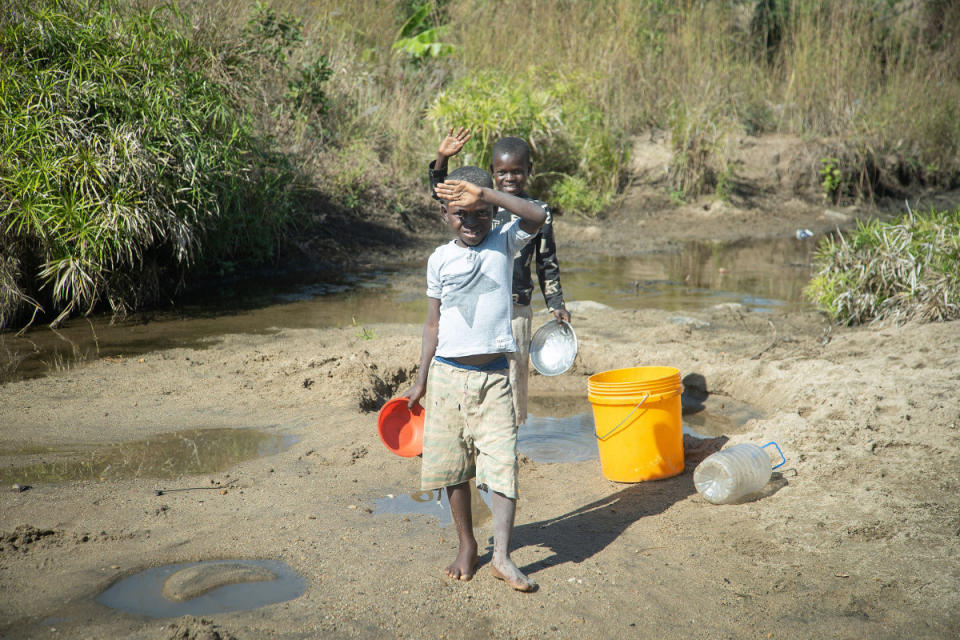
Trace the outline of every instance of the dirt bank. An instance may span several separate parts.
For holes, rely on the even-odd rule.
[[[0,490],[0,637],[9,638],[339,638],[594,638],[675,636],[705,638],[954,638],[960,630],[960,437],[960,327],[955,324],[830,328],[817,313],[750,313],[729,304],[679,318],[658,310],[624,311],[581,305],[573,316],[582,347],[574,370],[558,378],[532,377],[533,396],[585,396],[586,376],[609,368],[645,364],[674,365],[707,391],[713,408],[729,399],[752,404],[765,416],[748,422],[729,442],[777,440],[789,459],[759,500],[737,505],[711,506],[693,490],[692,469],[714,444],[689,442],[686,472],[671,479],[625,486],[604,480],[597,462],[523,464],[514,558],[541,586],[535,594],[516,594],[486,572],[492,531],[481,528],[481,571],[472,583],[451,583],[440,570],[455,555],[456,535],[429,518],[376,513],[375,499],[417,490],[418,461],[394,457],[378,442],[374,413],[359,409],[404,384],[418,359],[420,326],[398,324],[323,330],[284,330],[272,335],[230,335],[197,349],[174,349],[129,359],[102,360],[48,377],[0,385],[0,464],[43,458],[45,448],[138,440],[184,429],[250,427],[299,438],[291,448],[204,477],[101,479]],[[308,581],[307,593],[294,600],[254,610],[181,620],[142,618],[102,607],[92,599],[117,579],[145,568],[191,560],[281,558]],[[596,225],[561,219],[557,231],[565,256],[586,256],[609,245],[624,253],[690,237],[743,237],[829,227],[828,208],[780,197],[781,208],[751,207],[749,203],[643,206],[645,194],[637,191],[631,208]],[[155,493],[157,489],[204,485],[218,490]],[[422,291],[422,282],[399,283],[410,293]],[[869,210],[840,210],[851,220]]]

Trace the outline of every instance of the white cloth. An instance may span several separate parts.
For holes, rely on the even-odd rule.
[[[519,228],[519,219],[491,230],[480,244],[474,247],[459,247],[454,240],[437,248],[429,258],[427,272],[427,296],[440,299],[440,315],[436,355],[447,357],[513,352],[516,346],[511,327],[512,309],[512,273],[515,253],[533,237]]]

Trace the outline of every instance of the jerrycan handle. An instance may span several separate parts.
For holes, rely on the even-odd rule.
[[[782,461],[773,466],[772,469],[776,469],[785,464],[786,460],[784,455],[782,451],[776,442],[772,441],[760,447],[763,449],[770,446],[775,447]]]
[[[640,401],[621,422],[603,436],[597,436],[598,440],[604,441],[611,435],[622,427],[644,403],[650,396],[649,392],[646,392],[644,396]]]

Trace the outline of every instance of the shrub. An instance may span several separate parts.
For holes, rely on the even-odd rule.
[[[452,54],[455,49],[451,44],[442,41],[446,34],[446,26],[437,23],[440,11],[434,9],[432,1],[428,0],[418,3],[414,2],[410,8],[410,14],[401,28],[398,37],[393,44],[393,49],[403,51],[417,64],[427,58],[438,58]]]
[[[17,260],[4,271],[17,274],[18,300],[24,305],[40,290],[57,315],[56,324],[75,311],[89,312],[102,300],[119,313],[148,301],[199,263],[215,267],[220,262],[259,262],[271,257],[290,214],[289,190],[296,176],[286,157],[258,132],[242,105],[243,85],[237,80],[256,73],[256,68],[239,47],[212,49],[201,42],[175,4],[161,4],[150,10],[123,10],[116,0],[11,0],[0,11],[0,145],[4,150],[0,173],[0,249]],[[284,30],[271,23],[265,54],[278,64],[285,60]],[[302,103],[320,100],[317,86],[324,78],[322,69],[312,69],[295,99]],[[5,323],[16,313],[7,300]]]
[[[437,134],[454,124],[470,127],[473,137],[462,153],[462,163],[490,167],[492,145],[502,136],[515,136],[527,140],[531,147],[535,169],[531,192],[548,200],[562,199],[581,214],[595,215],[615,194],[621,180],[628,151],[610,129],[609,121],[581,90],[582,84],[571,78],[533,68],[522,74],[506,80],[491,70],[465,75],[439,94],[428,111],[428,118],[434,125]],[[584,187],[595,192],[591,198],[582,197]],[[581,194],[573,197],[574,190]]]
[[[823,193],[825,198],[830,200],[836,203],[839,190],[843,183],[843,174],[839,167],[839,159],[830,157],[825,157],[820,159],[821,167],[819,171]]]
[[[595,216],[602,212],[609,203],[610,199],[599,194],[581,177],[564,175],[553,187],[551,198],[552,204],[560,211],[578,212],[588,217]]]
[[[488,168],[491,163],[491,148],[498,138],[509,135],[525,139],[536,151],[553,136],[560,122],[560,106],[555,96],[535,85],[528,75],[515,82],[506,82],[493,71],[483,71],[463,76],[438,94],[428,111],[428,116],[438,134],[451,124],[461,124],[471,129],[473,139],[462,152],[461,159],[462,163]]]
[[[960,208],[952,212],[909,213],[896,221],[886,223],[877,221],[861,223],[849,238],[840,233],[835,238],[827,237],[821,241],[814,255],[815,275],[805,290],[805,295],[837,322],[850,325],[890,319],[900,322],[905,320],[940,321],[960,318]]]

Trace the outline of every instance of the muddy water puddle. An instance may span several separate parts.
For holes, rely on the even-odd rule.
[[[138,315],[114,323],[107,317],[73,319],[56,331],[40,326],[18,336],[12,333],[0,334],[0,383],[45,375],[103,358],[120,359],[171,348],[202,348],[228,333],[272,333],[288,328],[354,327],[359,337],[376,338],[376,330],[369,325],[381,323],[421,324],[426,312],[421,265],[403,265],[393,272],[370,272],[337,277],[335,282],[325,282],[331,275],[306,272],[226,283],[185,298],[175,310]],[[810,257],[814,241],[789,239],[730,243],[687,243],[676,251],[592,260],[562,260],[562,284],[567,301],[596,301],[618,308],[657,308],[675,311],[699,311],[717,303],[736,302],[753,311],[806,308],[802,293],[810,275]],[[542,299],[536,299],[533,306],[542,308]]]
[[[284,563],[276,560],[237,560],[233,561],[198,562],[167,565],[146,570],[123,579],[115,583],[96,598],[100,604],[129,613],[157,618],[209,615],[219,613],[252,609],[297,598],[306,591],[306,581]]]
[[[23,447],[0,449],[0,485],[52,483],[73,481],[119,479],[142,477],[166,479],[187,475],[219,472],[243,461],[274,454],[286,450],[298,441],[296,436],[274,434],[254,429],[211,428],[183,430],[159,435],[141,440],[116,443],[97,448],[49,448]]]
[[[385,514],[406,516],[417,515],[436,519],[439,526],[444,527],[452,524],[448,498],[445,491],[441,489],[429,491],[422,491],[405,494],[390,494],[374,500],[374,515],[380,515]],[[474,484],[470,483],[473,524],[477,527],[487,524],[492,519],[490,491],[479,491]]]
[[[529,398],[529,414],[526,423],[520,427],[518,435],[518,451],[538,463],[552,463],[575,462],[598,459],[598,452],[592,407],[586,397],[566,396],[549,397],[545,396]],[[728,397],[715,395],[705,398],[691,393],[682,395],[682,424],[684,433],[696,438],[710,438],[734,434],[740,431],[749,419],[762,418],[762,413],[754,407]]]

